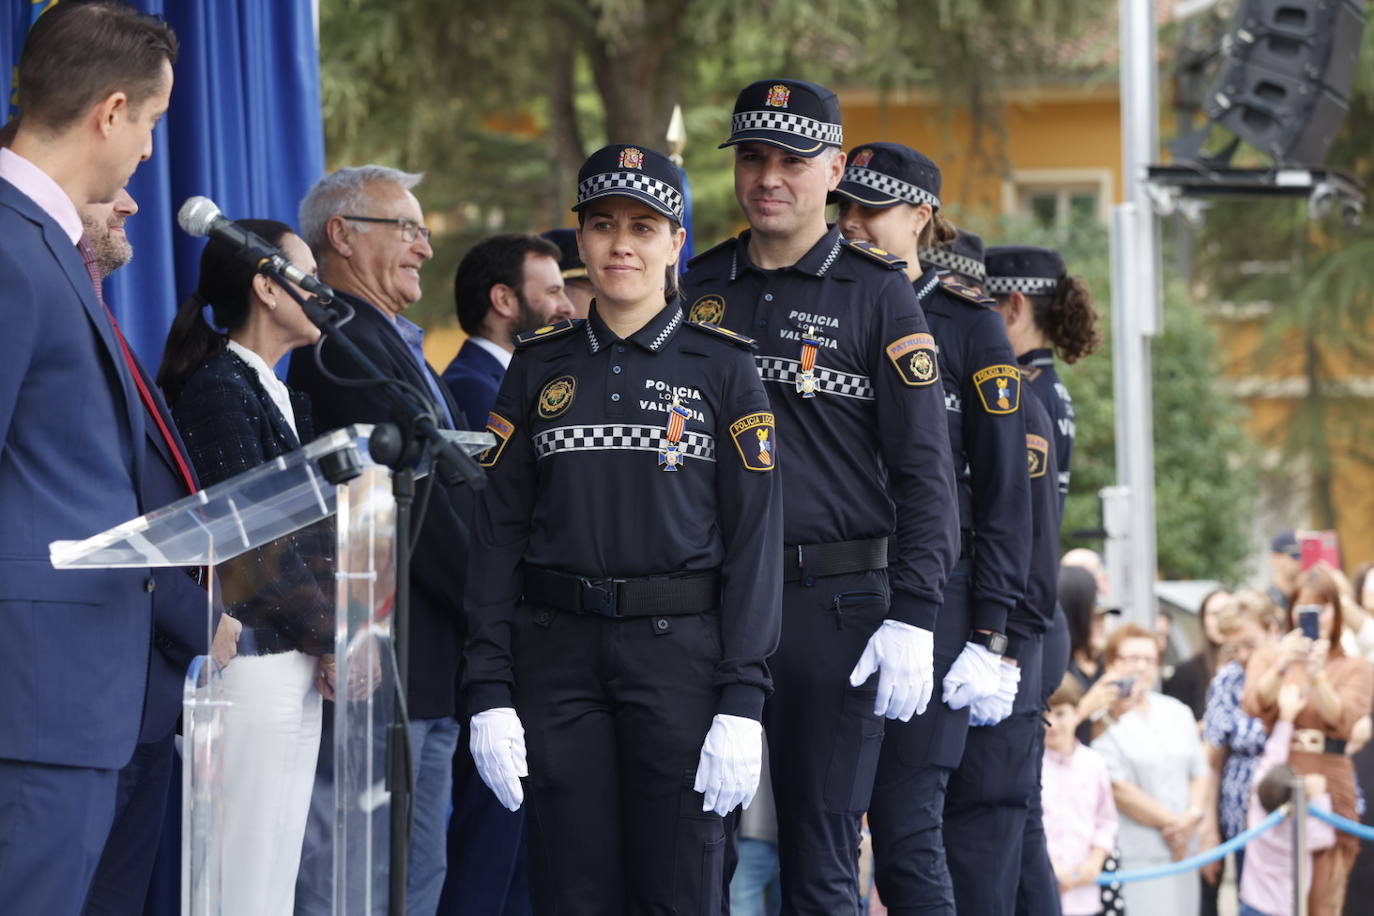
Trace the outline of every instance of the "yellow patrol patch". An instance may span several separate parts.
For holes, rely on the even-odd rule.
[[[776,441],[774,415],[770,412],[757,412],[744,416],[730,425],[729,432],[738,450],[745,468],[754,471],[770,471],[776,466]]]
[[[1049,443],[1045,438],[1038,435],[1027,433],[1026,438],[1029,475],[1031,479],[1042,477],[1046,474],[1049,449]]]
[[[973,375],[973,381],[986,412],[993,414],[1009,414],[1018,411],[1022,376],[1018,367],[1007,365],[993,365],[980,370]]]
[[[486,430],[494,435],[497,442],[477,456],[479,464],[485,468],[493,467],[499,459],[515,430],[514,424],[494,411],[489,414]]]
[[[705,295],[696,300],[689,311],[688,320],[692,322],[719,325],[723,318],[725,310],[725,302],[723,298],[717,295]]]
[[[538,414],[545,419],[551,419],[565,412],[573,402],[576,390],[576,379],[572,376],[561,376],[551,381],[544,386],[538,398]]]
[[[887,346],[886,352],[905,384],[912,387],[926,386],[937,380],[939,376],[936,355],[936,345],[933,336],[927,333],[918,333],[902,337]]]

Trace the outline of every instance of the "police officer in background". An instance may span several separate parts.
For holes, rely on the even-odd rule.
[[[512,811],[528,791],[527,856],[533,905],[540,914],[720,913],[726,814],[751,799],[759,779],[762,750],[760,716],[771,682],[765,660],[776,646],[780,620],[782,517],[778,437],[747,337],[686,321],[676,294],[676,262],[685,236],[680,173],[665,156],[639,147],[612,144],[591,155],[578,175],[579,243],[597,296],[588,319],[566,321],[523,334],[487,426],[498,442],[480,457],[490,480],[479,501],[470,561],[469,630],[464,681],[473,755],[484,781]]]
[[[891,142],[855,146],[836,192],[839,203],[839,225],[846,238],[868,242],[902,258],[938,345],[938,363],[957,480],[962,553],[945,589],[935,635],[935,677],[943,683],[943,701],[909,723],[888,723],[869,813],[878,890],[890,914],[956,913],[941,831],[945,789],[962,756],[970,703],[991,696],[1000,688],[1003,670],[1011,677],[1015,669],[1000,662],[1006,647],[1008,618],[1022,596],[1031,547],[1023,528],[1031,508],[1021,407],[1021,376],[1001,321],[990,299],[929,267],[923,269],[917,248],[938,238],[952,240],[956,231],[939,217],[941,178],[939,167],[917,150]],[[971,261],[960,265],[969,273],[981,272],[982,264]]]
[[[955,226],[955,238],[941,241],[932,237],[930,245],[919,247],[919,259],[921,264],[935,268],[942,278],[948,277],[963,286],[982,294],[986,276],[986,267],[984,262],[985,248],[982,237]]]
[[[590,304],[594,294],[585,265],[578,250],[575,230],[567,228],[556,228],[541,233],[541,237],[557,246],[560,250],[559,267],[564,283],[564,293],[573,305],[573,317],[585,318],[589,315]]]
[[[694,259],[684,282],[692,319],[714,322],[759,339],[757,362],[788,450],[782,471],[785,496],[783,638],[771,664],[777,690],[765,710],[776,807],[784,912],[856,914],[859,817],[867,810],[882,741],[884,717],[906,721],[926,711],[932,693],[934,633],[944,588],[959,551],[952,462],[933,338],[900,259],[866,243],[848,241],[824,220],[827,195],[840,181],[845,161],[838,99],[825,87],[788,78],[751,83],[738,96],[727,146],[735,147],[735,193],[751,228]]]

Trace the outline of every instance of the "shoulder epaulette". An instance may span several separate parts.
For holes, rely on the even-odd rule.
[[[518,349],[544,341],[564,336],[582,326],[586,319],[579,318],[575,319],[568,319],[519,334],[515,342]]]
[[[906,261],[893,253],[864,241],[846,239],[842,240],[843,245],[849,250],[866,256],[882,264],[890,269],[897,270],[906,268]]]
[[[728,341],[733,344],[747,350],[754,350],[758,343],[752,338],[741,335],[727,328],[715,324],[689,321],[686,326]]]
[[[729,247],[734,246],[738,240],[734,237],[730,237],[721,242],[709,249],[696,255],[687,261],[687,265],[689,268],[699,263]]]
[[[949,275],[943,275],[940,280],[941,288],[954,297],[968,302],[979,307],[988,307],[996,305],[995,300],[978,290],[960,283]]]

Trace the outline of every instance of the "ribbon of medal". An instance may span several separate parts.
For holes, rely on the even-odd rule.
[[[658,466],[665,471],[678,471],[684,456],[680,442],[689,412],[680,402],[679,397],[675,396],[669,410],[663,445],[658,452]]]
[[[808,326],[807,330],[802,336],[802,345],[797,379],[795,384],[797,392],[804,398],[814,398],[816,394],[817,380],[813,372],[819,348],[822,342],[818,336],[814,326]]]

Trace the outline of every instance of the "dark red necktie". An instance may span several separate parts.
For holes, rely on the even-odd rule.
[[[77,245],[99,301],[106,310],[130,373],[139,392],[148,413],[155,423],[177,467],[189,494],[197,490],[189,465],[164,420],[151,392],[144,381],[143,376],[112,312],[103,300],[103,280],[96,257],[87,237],[83,235]]]

